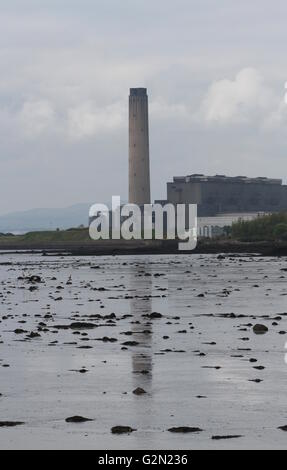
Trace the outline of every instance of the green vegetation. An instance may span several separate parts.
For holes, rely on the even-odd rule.
[[[238,221],[232,225],[231,233],[231,237],[238,240],[243,241],[287,241],[287,213],[277,213],[275,214],[261,216],[251,221]]]
[[[19,244],[46,242],[78,242],[91,241],[88,230],[87,228],[74,228],[66,230],[46,231],[30,232],[23,235],[17,235],[17,236],[9,234],[5,235],[1,234],[0,237],[0,246],[6,244]]]
[[[287,212],[262,216],[258,216],[256,219],[249,221],[240,220],[232,225],[232,227],[225,227],[225,236],[219,238],[217,242],[230,240],[235,240],[241,242],[255,242],[268,241],[272,242],[277,241],[287,242]],[[77,243],[84,246],[94,242],[90,237],[88,228],[81,227],[64,230],[44,231],[30,232],[23,235],[4,234],[0,232],[0,249],[6,247],[13,248],[13,246],[22,247],[45,246],[45,244],[55,246],[64,247],[74,243]],[[209,244],[210,240],[204,239],[204,244]]]

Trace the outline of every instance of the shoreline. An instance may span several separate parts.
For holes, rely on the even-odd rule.
[[[266,241],[260,242],[243,242],[232,240],[199,240],[195,250],[178,250],[178,241],[174,240],[132,240],[128,241],[124,240],[102,240],[98,241],[50,241],[16,242],[0,243],[0,252],[13,254],[41,253],[44,255],[81,256],[137,255],[156,255],[185,254],[255,254],[263,256],[287,256],[287,243]]]

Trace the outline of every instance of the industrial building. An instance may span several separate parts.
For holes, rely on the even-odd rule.
[[[249,178],[245,176],[229,177],[224,175],[206,176],[199,174],[193,174],[186,176],[174,177],[172,182],[167,183],[167,202],[174,204],[197,204],[198,208],[198,217],[208,217],[217,216],[221,214],[256,213],[263,213],[278,212],[283,210],[287,210],[287,186],[282,184],[282,179],[273,179],[261,177],[255,178]]]
[[[206,176],[202,174],[193,174],[185,176],[174,176],[172,182],[167,182],[167,199],[154,201],[164,206],[168,203],[175,205],[180,204],[197,204],[197,223],[199,236],[213,237],[224,233],[225,228],[238,220],[251,220],[263,214],[287,210],[287,186],[282,184],[282,180],[263,177],[251,178],[244,176],[229,177],[224,175]],[[145,204],[151,204],[149,141],[148,97],[146,88],[131,88],[129,98],[129,203],[136,204],[142,208],[142,213]],[[186,207],[186,221],[188,229],[188,207]]]
[[[197,204],[198,226],[200,234],[204,236],[212,236],[221,233],[224,226],[229,226],[238,219],[249,220],[263,214],[287,210],[287,186],[282,184],[282,179],[272,179],[263,177],[251,178],[244,176],[229,177],[224,175],[206,176],[202,174],[190,174],[192,175],[174,177],[172,182],[167,182],[167,195],[166,200],[154,201],[163,205],[167,203],[178,204]],[[146,88],[131,88],[129,99],[129,202],[141,206],[151,203],[150,182],[149,135],[148,108],[148,97]]]
[[[278,212],[287,209],[287,186],[283,185],[281,179],[273,179],[261,177],[251,178],[244,176],[229,177],[224,175],[206,176],[202,174],[190,174],[192,175],[174,177],[172,182],[167,182],[167,199],[161,203],[168,202],[174,204],[197,204],[198,217],[213,217],[222,214],[263,213]],[[148,106],[148,97],[146,88],[131,88],[129,99],[129,202],[142,206],[151,203],[150,182],[149,137]]]

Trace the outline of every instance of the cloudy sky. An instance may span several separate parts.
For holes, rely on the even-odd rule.
[[[165,184],[174,175],[196,173],[282,177],[286,182],[287,140],[287,106],[284,101],[285,84],[287,80],[286,37],[287,4],[285,0],[133,0],[0,0],[0,162],[1,168],[0,213],[37,207],[61,207],[80,202],[109,202],[112,194],[127,198],[128,168],[128,95],[130,87],[147,86],[150,99],[150,135],[152,188],[153,198],[164,198]]]

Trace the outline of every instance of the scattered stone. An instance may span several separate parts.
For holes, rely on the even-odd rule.
[[[31,339],[37,338],[42,336],[38,333],[36,332],[32,332],[28,335],[26,336]]]
[[[138,395],[142,395],[147,393],[145,390],[139,387],[137,388],[134,390],[133,389],[133,394]]]
[[[253,332],[256,334],[264,334],[268,331],[268,327],[262,324],[257,324],[253,326]]]
[[[69,417],[64,420],[68,423],[81,423],[91,421],[93,421],[93,419],[86,418],[81,416],[71,416],[73,417]]]
[[[180,427],[173,427],[168,429],[169,432],[176,433],[189,433],[202,432],[202,429],[195,427],[182,426]]]
[[[0,421],[0,427],[14,427],[16,426],[25,424],[24,422],[16,421]]]
[[[71,329],[75,330],[90,329],[96,328],[97,326],[96,324],[87,322],[74,322],[69,325],[53,325],[53,328],[60,330],[62,329],[64,330]]]
[[[36,275],[33,275],[31,276],[26,279],[28,281],[26,282],[33,283],[41,283],[42,281],[41,277]]]
[[[153,319],[157,319],[162,318],[163,315],[160,313],[156,312],[152,312],[151,314],[146,315],[148,318]]]
[[[135,341],[127,341],[123,343],[122,344],[122,345],[127,346],[135,346],[139,345],[139,342]]]
[[[119,341],[115,338],[111,338],[104,336],[106,337],[100,338],[95,339],[99,341],[100,341],[113,343]]]
[[[83,322],[75,322],[70,324],[70,328],[73,329],[79,330],[80,329],[91,329],[96,327],[97,326],[93,323]]]
[[[111,430],[112,434],[121,434],[130,433],[135,431],[137,430],[129,426],[113,426]]]

